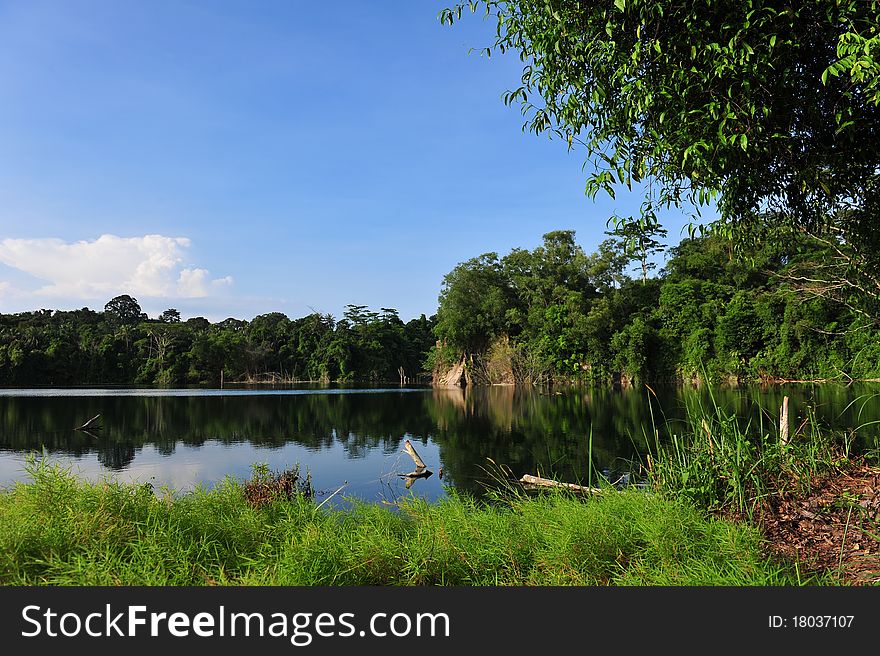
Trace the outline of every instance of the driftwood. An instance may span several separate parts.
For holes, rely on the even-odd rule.
[[[399,474],[400,477],[407,479],[405,486],[408,490],[412,485],[414,480],[421,478],[428,478],[434,473],[429,470],[414,448],[409,440],[405,440],[404,444],[404,448],[413,460],[417,468],[412,472],[404,474]]]
[[[84,430],[90,427],[93,429],[99,429],[101,426],[91,426],[91,424],[97,420],[101,416],[98,414],[93,417],[80,426],[73,430]]]
[[[598,488],[583,486],[571,483],[565,483],[528,474],[524,474],[519,481],[526,489],[551,488],[562,488],[577,492],[589,494],[598,494],[603,491]]]

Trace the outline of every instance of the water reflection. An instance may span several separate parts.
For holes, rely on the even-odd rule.
[[[181,490],[197,484],[214,485],[225,476],[248,477],[252,462],[266,462],[279,469],[297,462],[312,472],[316,488],[331,491],[348,481],[345,493],[377,501],[406,492],[398,475],[413,469],[402,443],[409,438],[433,471],[443,468],[444,476],[412,481],[412,492],[434,499],[444,494],[447,485],[479,495],[492,480],[486,470],[492,462],[508,466],[515,476],[532,473],[555,476],[569,481],[586,482],[588,469],[624,474],[643,459],[649,448],[684,429],[689,410],[720,406],[759,433],[773,432],[782,398],[789,395],[793,431],[811,408],[825,427],[857,430],[859,444],[871,446],[878,437],[880,417],[880,385],[815,385],[727,389],[707,388],[581,389],[547,392],[520,388],[340,390],[202,391],[109,393],[99,390],[77,390],[75,394],[7,390],[0,394],[0,484],[23,479],[24,454],[43,450],[74,465],[81,474],[93,479],[111,471],[127,480],[147,480]],[[72,430],[100,413],[100,428]]]

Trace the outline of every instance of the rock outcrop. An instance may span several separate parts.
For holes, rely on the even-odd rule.
[[[444,370],[435,370],[433,377],[433,385],[439,387],[465,387],[468,383],[468,378],[466,368],[466,361],[463,355],[458,362],[448,369]]]

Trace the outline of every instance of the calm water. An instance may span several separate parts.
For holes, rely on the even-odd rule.
[[[800,424],[807,408],[813,408],[822,423],[832,429],[856,431],[858,445],[870,449],[879,439],[880,407],[880,385],[863,384],[850,386],[808,385],[761,388],[714,389],[596,390],[570,390],[548,393],[508,387],[462,390],[419,388],[360,389],[324,388],[209,390],[83,389],[0,389],[0,486],[27,479],[25,468],[28,454],[44,452],[90,481],[107,476],[185,491],[197,485],[213,486],[226,477],[248,478],[253,463],[265,463],[277,470],[297,464],[311,472],[316,490],[326,495],[347,483],[342,494],[372,501],[391,501],[410,492],[434,500],[450,486],[480,495],[493,478],[487,474],[492,462],[508,466],[515,477],[531,472],[584,482],[591,454],[594,470],[615,474],[629,471],[655,443],[651,426],[657,426],[660,440],[683,429],[687,405],[715,403],[749,421],[757,430],[771,431],[784,395],[789,395],[792,431]],[[409,491],[398,474],[413,471],[413,464],[402,448],[408,438],[435,475],[416,481]],[[73,430],[98,413],[100,428],[83,431]]]

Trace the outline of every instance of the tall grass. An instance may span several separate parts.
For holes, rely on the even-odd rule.
[[[211,490],[199,489],[183,495],[157,495],[148,487],[108,481],[93,483],[79,481],[68,470],[42,460],[30,463],[30,480],[0,492],[0,584],[9,585],[345,585],[795,585],[800,582],[793,567],[770,563],[761,554],[760,537],[753,527],[710,519],[686,503],[630,489],[585,500],[560,492],[531,497],[511,489],[499,493],[491,505],[453,494],[433,505],[412,497],[392,508],[355,502],[347,511],[317,507],[307,494],[289,494],[290,486],[275,496],[258,495],[261,503],[249,503],[246,484],[230,479]]]
[[[792,430],[789,441],[785,443],[780,439],[778,419],[761,414],[756,425],[726,411],[710,397],[711,407],[705,409],[698,400],[687,407],[686,430],[672,434],[668,442],[661,442],[655,433],[654,453],[648,460],[648,471],[654,488],[672,497],[686,500],[700,508],[710,510],[729,510],[753,519],[755,513],[772,495],[792,490],[802,493],[807,492],[816,475],[836,468],[847,462],[851,452],[853,434],[836,433],[819,426],[812,408],[806,407],[804,421]]]

